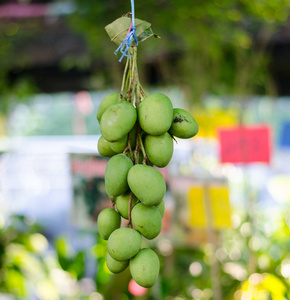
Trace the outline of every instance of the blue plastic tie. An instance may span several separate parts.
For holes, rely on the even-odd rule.
[[[131,0],[132,21],[131,25],[132,25],[130,30],[123,41],[120,45],[115,51],[115,55],[117,55],[119,51],[123,54],[122,55],[118,62],[121,62],[124,56],[129,57],[131,57],[131,55],[127,54],[131,45],[131,44],[134,39],[137,47],[138,45],[138,41],[135,31],[136,33],[135,21],[134,2],[134,0]]]

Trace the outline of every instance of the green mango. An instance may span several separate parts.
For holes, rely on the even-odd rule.
[[[199,129],[199,127],[196,121],[190,113],[183,109],[179,108],[175,108],[173,111],[173,119],[172,124],[169,130],[169,133],[174,136],[179,138],[186,139],[193,137],[198,133]]]
[[[112,208],[107,208],[102,210],[98,216],[97,221],[97,225],[98,231],[100,235],[104,240],[108,239],[112,232],[119,228],[121,223],[121,218],[118,212],[117,212]]]
[[[127,145],[128,141],[128,136],[126,136],[124,137],[119,140],[115,142],[108,142],[110,147],[111,147],[111,149],[117,153],[119,153],[123,152]]]
[[[115,151],[114,152],[110,146],[109,142],[105,140],[103,136],[101,136],[98,141],[98,151],[100,154],[101,155],[107,157],[111,157],[117,154]]]
[[[128,178],[127,178],[129,186],[131,190],[138,199],[144,204],[149,206],[154,205],[158,205],[162,200],[165,194],[166,190],[166,184],[164,178],[160,172],[156,169],[150,166],[141,164],[138,164],[131,167],[128,173]]]
[[[154,165],[161,168],[167,166],[170,161],[173,155],[173,142],[172,138],[168,132],[158,136],[148,135],[145,138],[145,150],[148,158],[151,162]]]
[[[108,240],[107,247],[109,255],[116,260],[121,261],[127,260],[131,258],[138,253],[141,247],[142,239],[141,235],[136,229],[130,228],[120,228],[114,231],[110,236]]]
[[[126,269],[129,264],[129,260],[119,261],[116,260],[109,255],[109,253],[107,253],[106,259],[106,263],[108,268],[112,273],[116,274],[121,272]]]
[[[155,206],[148,206],[141,204],[143,203],[137,203],[132,210],[131,215],[132,220],[133,224],[138,231],[146,238],[150,240],[153,239],[158,236],[161,231],[162,225],[162,218],[160,213],[157,207]]]
[[[158,278],[160,266],[159,258],[154,251],[148,248],[143,248],[130,260],[129,264],[130,272],[132,276],[136,283],[143,287],[148,288],[153,286],[156,282]]]
[[[103,99],[98,108],[97,115],[97,119],[100,124],[100,122],[101,118],[104,112],[107,108],[113,104],[120,102],[120,94],[116,93],[111,93],[113,94],[108,95]]]
[[[162,218],[164,216],[165,210],[165,206],[164,201],[162,201],[157,205],[156,206]]]
[[[105,171],[105,185],[106,191],[110,199],[113,195],[115,197],[124,194],[129,188],[127,181],[127,176],[130,169],[133,165],[133,163],[131,159],[125,155],[123,154],[118,154],[109,159]]]
[[[124,219],[128,219],[129,203],[130,193],[126,193],[126,194],[118,196],[114,199],[115,201],[116,207],[119,213]],[[137,199],[134,194],[132,197],[131,209],[134,206],[137,201]]]
[[[153,93],[146,97],[141,102],[138,107],[138,117],[139,123],[142,129],[147,133],[151,135],[159,135],[163,134],[168,131],[172,123],[173,117],[173,107],[171,102],[169,98],[163,94],[159,93]]]
[[[126,101],[122,101],[115,104],[113,104],[106,109],[103,114],[100,123],[100,129],[102,134],[107,141],[111,142],[115,142],[123,138],[131,131],[135,124],[137,118],[137,114],[136,109],[132,104]]]

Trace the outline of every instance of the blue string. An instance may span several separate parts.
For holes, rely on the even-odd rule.
[[[121,62],[124,56],[129,57],[131,57],[132,56],[126,53],[128,52],[130,47],[133,40],[134,38],[137,47],[138,45],[138,41],[135,31],[136,33],[135,20],[134,1],[135,0],[131,0],[132,21],[132,26],[129,33],[127,35],[123,41],[120,45],[115,51],[115,55],[117,55],[119,51],[123,54],[122,55],[118,62]]]

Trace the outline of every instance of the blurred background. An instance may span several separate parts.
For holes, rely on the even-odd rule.
[[[117,47],[108,37],[104,27],[131,10],[130,1],[112,0],[1,0],[0,5],[0,300],[30,299],[37,300],[86,299],[93,300],[165,299],[226,300],[279,300],[290,299],[290,35],[290,0],[175,0],[135,1],[135,17],[148,21],[160,39],[151,38],[138,46],[138,64],[141,81],[147,92],[161,92],[169,96],[175,106],[187,109],[196,119],[200,127],[198,135],[191,140],[177,140],[172,161],[163,171],[167,184],[162,234],[147,245],[158,253],[161,264],[160,277],[152,289],[143,289],[132,281],[128,270],[118,275],[111,275],[105,264],[106,244],[98,235],[96,228],[96,218],[101,209],[110,205],[105,192],[103,176],[106,160],[98,155],[97,146],[100,130],[96,117],[98,105],[107,94],[120,91],[124,60],[120,64],[114,53]]]

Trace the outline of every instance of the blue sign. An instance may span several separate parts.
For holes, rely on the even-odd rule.
[[[281,134],[280,145],[283,147],[290,147],[290,122],[284,122],[282,126],[282,130]]]

